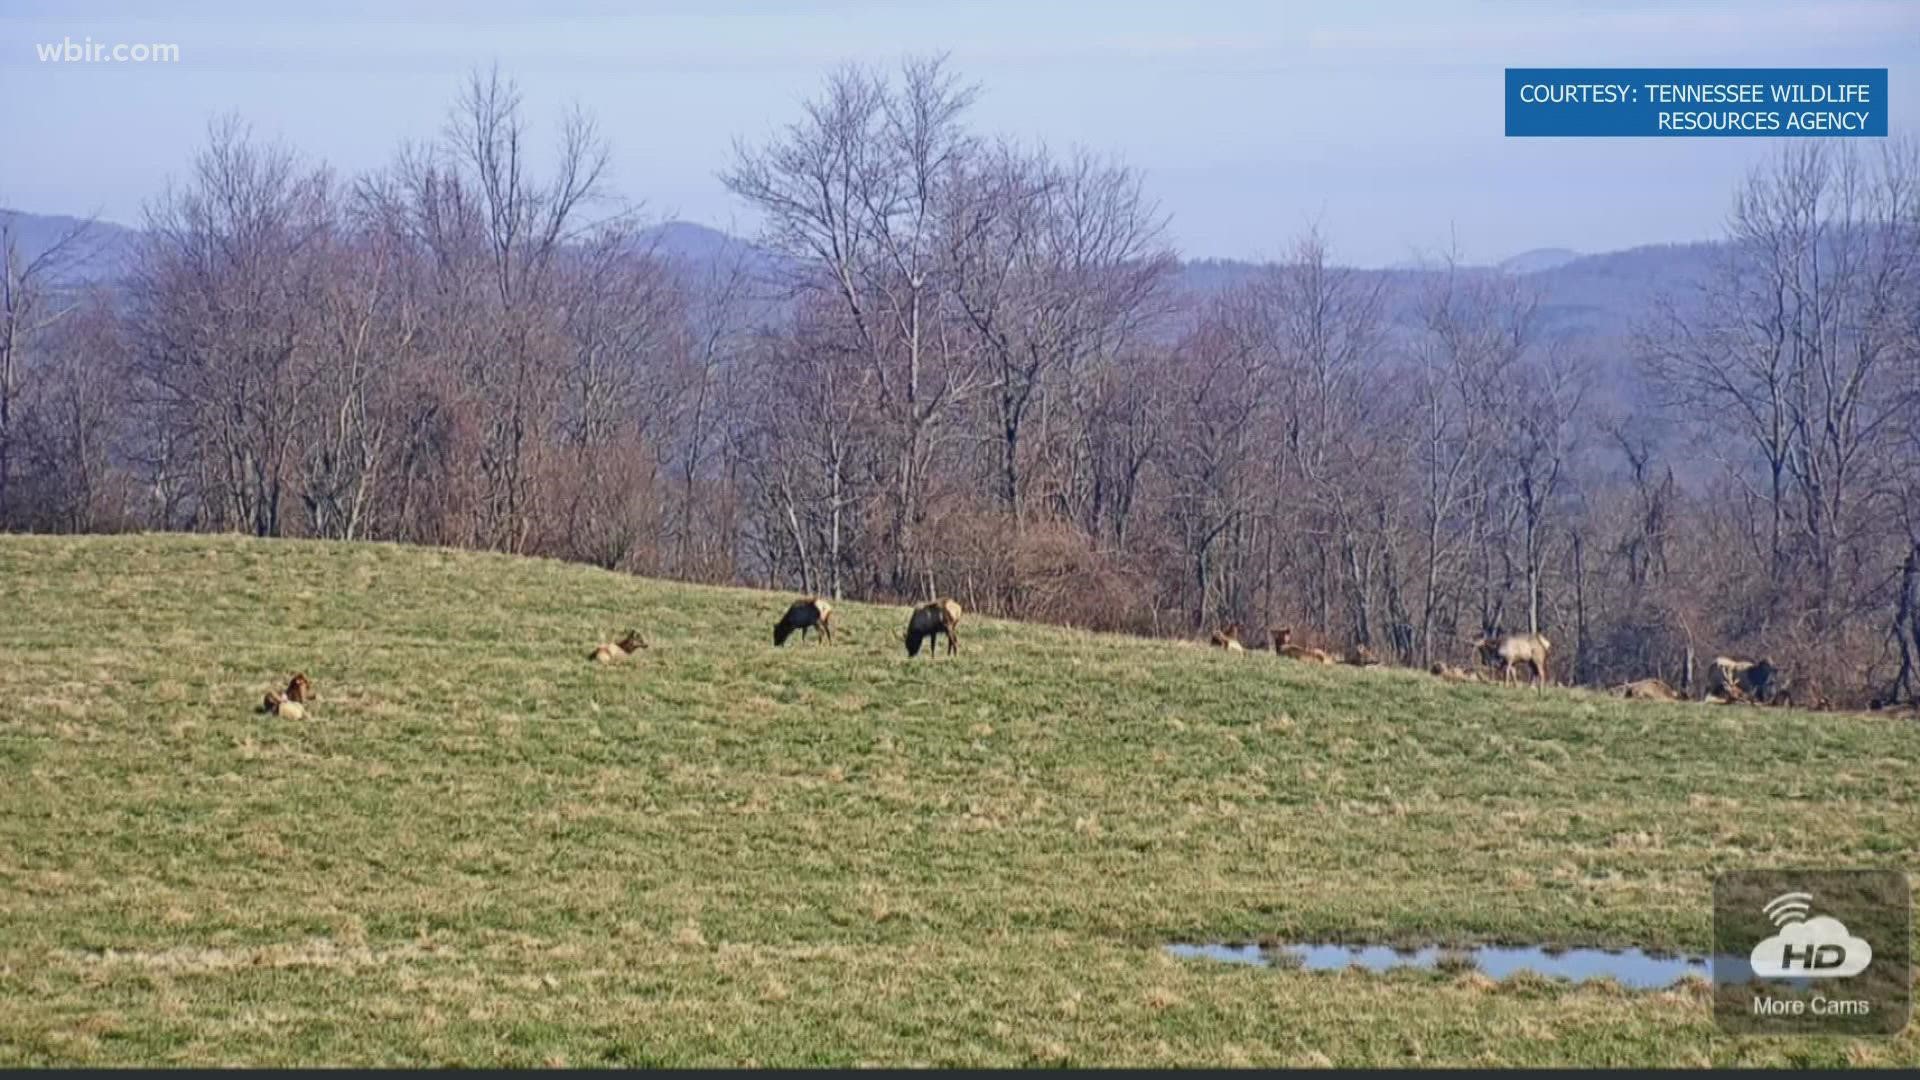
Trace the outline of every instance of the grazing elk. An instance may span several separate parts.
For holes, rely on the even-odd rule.
[[[599,644],[589,655],[590,660],[599,663],[609,663],[623,659],[642,649],[648,648],[649,644],[637,630],[629,629],[623,638],[616,642]]]
[[[816,596],[795,600],[776,624],[773,634],[773,642],[776,647],[783,645],[796,630],[805,639],[809,630],[818,630],[821,640],[830,644],[832,640],[831,616],[833,609],[830,603]]]
[[[905,639],[906,650],[910,658],[918,655],[922,643],[943,633],[946,637],[948,654],[952,656],[957,650],[956,629],[961,617],[961,607],[955,600],[947,598],[923,605],[915,609],[911,614]],[[935,655],[935,650],[930,646],[929,655]]]
[[[1232,652],[1244,651],[1244,647],[1239,637],[1240,627],[1237,623],[1228,625],[1213,632],[1209,638],[1209,645]]]
[[[1550,678],[1547,665],[1551,642],[1544,635],[1529,634],[1479,638],[1473,644],[1482,663],[1498,671],[1506,685],[1513,685],[1517,682],[1516,667],[1525,662],[1531,670],[1530,684],[1537,690]]]
[[[1270,637],[1274,653],[1280,656],[1300,661],[1323,664],[1334,664],[1334,658],[1323,650],[1309,646],[1291,644],[1291,627],[1270,628]]]
[[[1775,699],[1779,669],[1768,659],[1749,661],[1717,655],[1707,671],[1707,684],[1703,700],[1713,703],[1730,703],[1741,702],[1770,705]]]

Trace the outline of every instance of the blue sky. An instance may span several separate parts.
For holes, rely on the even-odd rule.
[[[1454,238],[1467,257],[1483,261],[1542,246],[1594,251],[1715,235],[1739,177],[1773,145],[1760,139],[1506,139],[1502,134],[1502,70],[1508,66],[1861,66],[1890,68],[1892,131],[1911,133],[1920,114],[1920,3],[1874,0],[1725,3],[1291,3],[1166,0],[1131,2],[797,0],[791,3],[665,0],[624,4],[194,3],[168,5],[0,0],[0,204],[41,212],[89,213],[131,223],[168,178],[182,176],[212,117],[229,110],[346,173],[386,164],[401,140],[433,137],[465,72],[495,61],[521,84],[536,122],[576,100],[595,114],[615,146],[616,187],[652,212],[751,233],[756,226],[716,180],[736,136],[754,139],[776,130],[839,61],[890,63],[906,53],[943,50],[982,93],[973,118],[978,130],[1104,151],[1142,169],[1188,257],[1278,255],[1305,225],[1317,222],[1344,260],[1378,266],[1438,252]],[[100,42],[177,42],[178,65],[41,64],[32,45],[86,36]]]

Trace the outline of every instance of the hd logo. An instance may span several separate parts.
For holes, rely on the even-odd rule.
[[[1713,968],[1715,1020],[1724,1031],[1743,1034],[1892,1035],[1904,1028],[1908,1018],[1912,979],[1909,963],[1911,894],[1904,872],[1889,870],[1740,871],[1721,875],[1714,883],[1714,933]]]
[[[1778,931],[1755,946],[1748,957],[1754,976],[1762,978],[1843,978],[1858,975],[1870,965],[1873,953],[1869,943],[1852,933],[1838,920],[1824,915],[1808,917],[1812,895],[1805,892],[1787,892],[1776,897],[1762,908]]]

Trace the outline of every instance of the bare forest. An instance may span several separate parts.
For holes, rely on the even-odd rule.
[[[1295,639],[1335,651],[1363,644],[1393,664],[1471,663],[1474,638],[1496,631],[1550,635],[1558,680],[1596,686],[1655,676],[1697,692],[1714,655],[1769,657],[1794,677],[1797,702],[1912,701],[1920,688],[1920,170],[1913,147],[1896,141],[1787,142],[1729,195],[1714,266],[1697,288],[1649,304],[1617,357],[1550,330],[1525,277],[1443,260],[1407,291],[1336,263],[1333,238],[1306,231],[1257,274],[1205,293],[1175,287],[1181,263],[1144,176],[1098,151],[1025,145],[974,128],[971,85],[938,59],[841,70],[775,134],[742,139],[719,175],[760,235],[698,266],[656,252],[642,214],[612,191],[608,148],[587,112],[539,123],[503,75],[480,73],[454,98],[444,131],[351,178],[223,119],[190,165],[153,198],[123,274],[84,280],[88,227],[30,249],[0,214],[0,528],[25,531],[185,530],[448,545],[547,556],[643,574],[861,599],[958,598],[969,611],[1105,630],[1192,638],[1224,624],[1292,627]]]

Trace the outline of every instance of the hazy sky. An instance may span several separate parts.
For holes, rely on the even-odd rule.
[[[211,117],[228,110],[347,173],[387,163],[400,141],[434,136],[465,72],[495,61],[519,82],[542,127],[572,100],[594,112],[614,144],[617,188],[653,212],[752,233],[754,225],[716,179],[736,137],[760,138],[790,119],[832,66],[846,60],[891,63],[906,53],[945,49],[960,73],[980,85],[976,129],[1108,152],[1144,170],[1186,256],[1277,255],[1306,223],[1317,221],[1345,260],[1371,266],[1443,249],[1453,235],[1469,259],[1494,259],[1539,246],[1595,251],[1714,235],[1739,176],[1774,144],[1761,138],[1507,139],[1502,135],[1505,66],[1858,66],[1890,68],[1892,131],[1920,131],[1920,2],[1849,0],[1776,3],[1294,3],[1158,0],[1070,3],[1047,0],[746,2],[670,0],[624,4],[378,3],[184,3],[171,5],[0,1],[0,206],[137,221],[142,202],[183,172]],[[32,46],[86,35],[101,43],[178,43],[177,65],[40,63]]]

